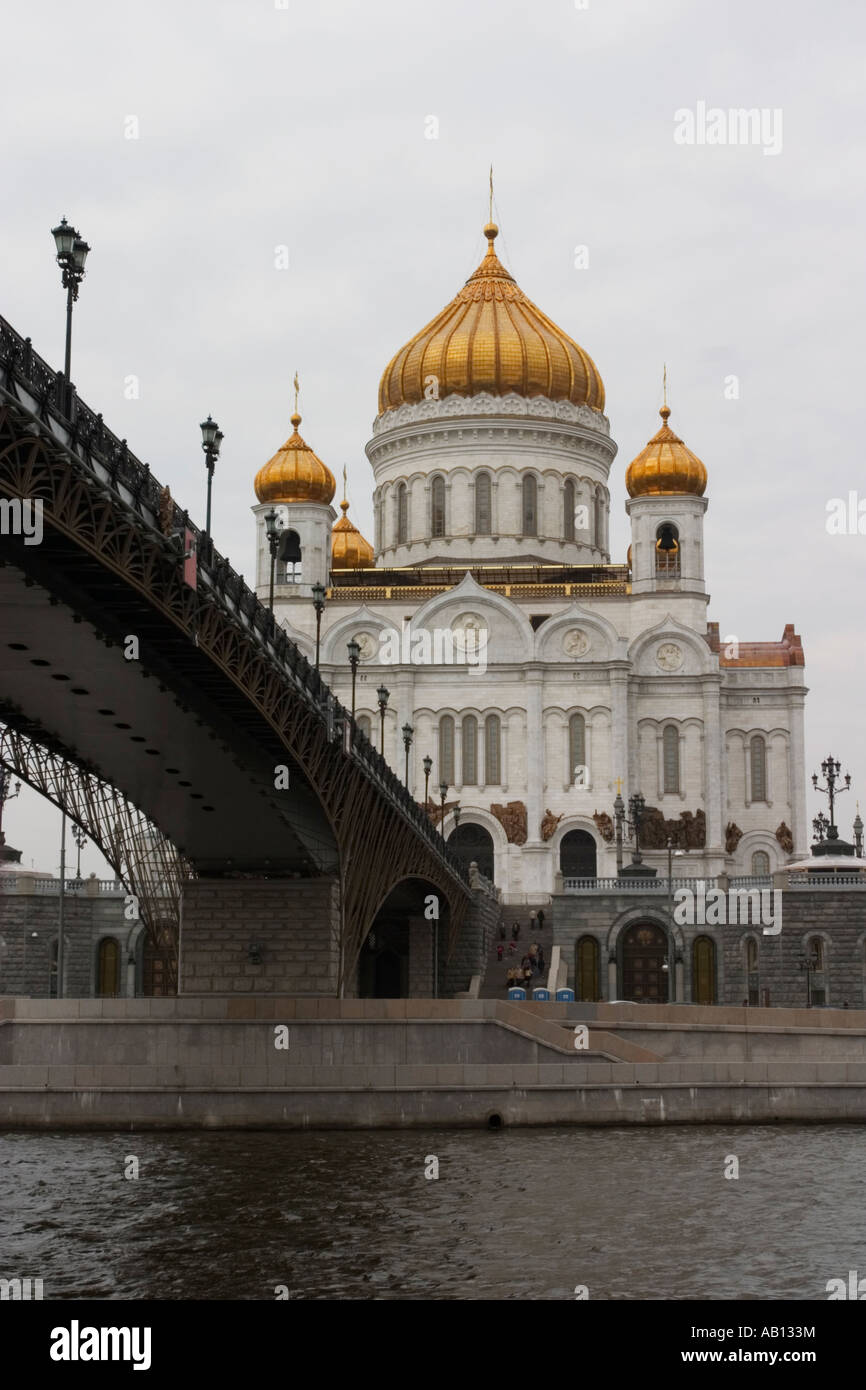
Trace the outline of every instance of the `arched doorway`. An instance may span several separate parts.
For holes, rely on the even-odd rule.
[[[667,960],[667,939],[663,930],[653,923],[637,923],[627,929],[622,940],[622,999],[647,1003],[665,1003],[668,999],[667,972],[664,968]]]
[[[119,990],[119,971],[120,955],[118,943],[114,938],[103,938],[99,945],[98,955],[97,995],[101,997],[113,997],[117,995]]]
[[[358,997],[377,998],[399,998],[408,996],[409,958],[408,928],[396,922],[378,923],[368,935],[361,950],[358,965]]]
[[[453,830],[447,839],[448,847],[455,851],[466,870],[471,862],[477,862],[479,872],[492,882],[494,878],[494,845],[491,835],[482,825],[471,823],[465,823]]]
[[[576,944],[576,998],[581,1001],[594,1002],[600,1000],[599,967],[599,946],[595,938],[584,936]]]
[[[716,956],[715,945],[710,937],[700,936],[694,940],[693,951],[692,1003],[712,1005],[716,1003]]]
[[[597,852],[595,839],[589,832],[582,830],[571,830],[562,838],[559,849],[560,863],[560,871],[564,878],[595,878],[597,874]]]

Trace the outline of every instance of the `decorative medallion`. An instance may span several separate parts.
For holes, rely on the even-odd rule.
[[[472,632],[476,634],[486,631],[487,625],[485,619],[476,613],[466,612],[456,617],[450,626],[453,633],[461,632],[466,633]]]
[[[360,650],[360,657],[361,661],[369,661],[375,656],[377,648],[377,643],[375,638],[370,634],[366,632],[361,632],[354,635],[354,639],[357,643]]]
[[[670,671],[678,670],[683,664],[683,654],[681,649],[675,642],[666,642],[659,647],[656,654],[657,665],[663,670]]]
[[[585,631],[578,629],[573,629],[566,634],[563,640],[563,649],[566,654],[576,659],[583,657],[588,653],[591,647],[591,640]]]

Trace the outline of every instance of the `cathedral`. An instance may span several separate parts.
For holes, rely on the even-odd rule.
[[[808,852],[804,774],[804,652],[793,624],[775,641],[741,641],[709,619],[703,536],[709,472],[672,426],[665,400],[659,427],[621,473],[605,407],[605,387],[592,357],[528,298],[496,254],[497,226],[489,222],[486,255],[454,298],[392,357],[381,375],[377,412],[366,451],[373,474],[374,545],[353,526],[345,491],[337,520],[335,476],[301,435],[297,398],[290,437],[255,476],[256,591],[266,602],[272,582],[276,619],[323,675],[364,733],[430,814],[461,857],[495,883],[503,904],[538,904],[580,881],[617,877],[616,807],[624,808],[626,858],[637,848],[645,865],[666,876],[669,853],[676,853],[678,877],[765,877]],[[631,542],[624,557],[610,558],[609,519],[612,498],[630,518]],[[634,826],[634,795],[643,798]]]

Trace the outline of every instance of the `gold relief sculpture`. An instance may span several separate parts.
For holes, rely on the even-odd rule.
[[[793,852],[793,839],[791,830],[783,820],[776,830],[775,835],[778,842],[787,855]]]
[[[593,819],[600,834],[603,840],[608,843],[613,841],[615,833],[613,822],[610,816],[606,813],[600,813],[596,811],[593,814]]]
[[[725,845],[726,853],[731,854],[735,852],[744,832],[733,822],[729,822],[726,828],[726,832]]]
[[[563,818],[563,815],[556,816],[547,808],[545,814],[541,822],[541,837],[543,841],[547,841],[551,838],[560,822]]]

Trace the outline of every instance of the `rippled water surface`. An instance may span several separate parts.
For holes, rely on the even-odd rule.
[[[593,1299],[826,1299],[826,1282],[856,1268],[866,1275],[866,1126],[769,1128],[564,1129],[451,1132],[51,1134],[0,1134],[0,1277],[42,1277],[46,1298],[273,1299],[276,1286],[286,1284],[291,1298],[565,1299],[582,1283]],[[139,1159],[140,1177],[125,1180],[123,1165],[131,1154]],[[723,1177],[728,1154],[739,1158],[739,1179]],[[439,1180],[424,1178],[428,1156],[439,1158]]]

